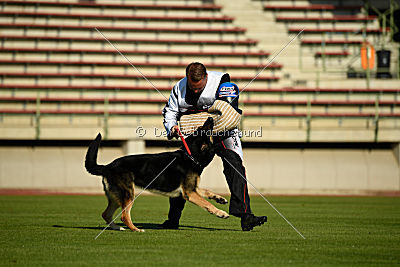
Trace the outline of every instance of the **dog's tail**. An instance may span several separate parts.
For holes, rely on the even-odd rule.
[[[93,140],[89,146],[87,153],[86,152],[85,167],[86,169],[90,174],[100,176],[104,173],[105,166],[103,165],[98,165],[97,162],[97,158],[98,150],[102,137],[100,133],[99,133],[95,139],[96,140]]]

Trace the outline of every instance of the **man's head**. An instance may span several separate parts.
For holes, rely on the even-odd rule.
[[[194,63],[189,64],[186,69],[186,75],[189,89],[193,91],[195,93],[199,93],[205,88],[207,81],[207,73],[206,68],[203,64],[198,62],[194,62]]]

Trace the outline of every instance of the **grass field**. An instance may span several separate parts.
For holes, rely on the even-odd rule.
[[[225,220],[214,217],[192,204],[187,204],[181,222],[182,226],[180,230],[160,230],[156,227],[166,218],[168,207],[168,199],[160,196],[139,196],[132,210],[133,220],[135,225],[146,230],[146,233],[134,233],[130,231],[114,231],[108,230],[95,239],[105,225],[100,216],[106,204],[105,196],[0,196],[1,217],[0,240],[1,244],[0,257],[0,265],[6,266],[11,265],[130,265],[211,266],[232,265],[275,266],[298,265],[308,266],[331,265],[400,265],[400,198],[378,197],[272,197],[268,199],[306,236],[305,241],[259,197],[252,197],[252,209],[258,215],[268,215],[269,223],[250,232],[241,232],[239,219],[231,217]]]

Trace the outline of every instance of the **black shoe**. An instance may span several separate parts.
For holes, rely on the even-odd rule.
[[[267,216],[258,216],[260,217],[255,216],[252,214],[247,214],[241,218],[241,226],[243,231],[251,231],[255,226],[259,226],[267,222]]]
[[[161,228],[166,229],[178,229],[179,227],[179,223],[177,222],[173,222],[169,220],[166,220],[162,225],[161,223]]]

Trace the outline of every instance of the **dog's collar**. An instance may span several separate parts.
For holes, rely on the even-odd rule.
[[[201,171],[204,169],[204,166],[191,155],[188,155],[190,154],[186,151],[182,149],[183,154],[191,160],[197,168]]]

